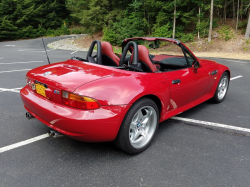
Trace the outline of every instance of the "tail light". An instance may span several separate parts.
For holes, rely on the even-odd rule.
[[[26,76],[26,83],[34,92],[36,89],[36,88],[34,80],[33,80]]]
[[[65,105],[80,109],[87,110],[91,110],[100,108],[100,106],[99,102],[94,99],[87,97],[82,96],[71,93],[70,92],[62,91],[62,101]]]

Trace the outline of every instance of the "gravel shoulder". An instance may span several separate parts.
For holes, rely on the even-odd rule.
[[[88,48],[80,47],[82,46],[77,45],[75,41],[76,41],[85,37],[87,35],[77,35],[69,38],[63,39],[61,39],[48,44],[47,46],[50,48],[55,49],[69,50],[78,51],[88,51]]]
[[[234,59],[249,60],[250,60],[250,54],[233,53],[232,53],[216,52],[194,52],[195,55],[201,57],[208,57],[221,58]]]
[[[88,35],[78,35],[68,38],[59,40],[48,44],[48,47],[54,49],[70,50],[75,51],[88,51],[88,48],[85,46],[89,46],[88,44],[90,43],[89,38],[90,37],[85,37]],[[201,52],[194,50],[191,49],[194,53],[196,56],[203,57],[225,58],[236,59],[246,60],[250,60],[250,53],[241,53],[237,51],[238,52],[226,52],[220,51],[222,52],[214,51],[216,52],[211,51],[211,49],[207,52]],[[83,41],[86,40],[86,42]]]

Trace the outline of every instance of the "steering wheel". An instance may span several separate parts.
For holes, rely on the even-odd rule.
[[[93,63],[98,64],[102,64],[102,57],[101,42],[98,40],[94,40],[91,45],[88,52],[86,57],[87,61]],[[97,44],[97,54],[93,56],[92,55],[92,54],[95,44]],[[97,57],[96,61],[94,58],[96,58]]]

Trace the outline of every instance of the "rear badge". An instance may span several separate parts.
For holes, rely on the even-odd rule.
[[[53,72],[49,71],[47,72],[46,73],[45,71],[44,76],[49,75]]]
[[[60,91],[54,90],[54,93],[59,95],[60,93]]]

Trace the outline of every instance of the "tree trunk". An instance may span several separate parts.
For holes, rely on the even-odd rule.
[[[233,13],[232,26],[234,25],[235,19],[235,9],[234,0],[232,0],[233,2]]]
[[[226,23],[226,10],[227,4],[227,0],[225,0],[224,9],[224,23]]]
[[[213,0],[211,0],[210,16],[210,25],[209,32],[208,41],[210,44],[211,40],[212,30],[213,16]]]
[[[200,39],[199,33],[200,23],[200,5],[199,7],[199,12],[198,25],[199,26],[198,29],[198,39]]]
[[[248,22],[245,35],[245,39],[249,39],[250,35],[250,10],[247,12],[249,12],[248,15]]]
[[[148,13],[148,19],[149,31],[149,35],[151,35],[150,28],[150,22],[149,11]]]
[[[237,9],[237,16],[236,20],[237,18],[236,23],[236,33],[237,35],[238,26],[239,12],[239,0],[238,0]]]
[[[109,11],[112,11],[112,2],[113,1],[109,0]]]
[[[242,21],[243,9],[243,0],[241,0],[240,13],[240,17],[242,18],[240,18]]]
[[[145,1],[143,1],[144,13],[144,17],[146,20],[146,14]]]
[[[175,38],[175,33],[176,19],[176,0],[175,0],[174,5],[174,17],[173,30],[173,38]]]

